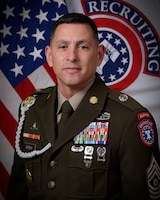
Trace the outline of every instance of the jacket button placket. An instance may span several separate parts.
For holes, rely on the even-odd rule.
[[[48,182],[48,188],[50,189],[54,189],[56,185],[55,181],[53,180],[52,180]],[[56,163],[53,159],[50,163],[50,167],[53,169],[55,169],[57,166],[57,161]]]
[[[54,189],[56,185],[54,181],[52,180],[53,181],[49,181],[48,184],[48,188],[50,189]]]

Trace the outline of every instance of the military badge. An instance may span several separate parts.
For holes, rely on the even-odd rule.
[[[97,161],[100,161],[105,162],[106,160],[106,147],[102,146],[103,147],[99,146],[97,149]]]
[[[85,166],[86,168],[90,168],[92,164],[93,157],[94,147],[92,146],[86,146],[84,152],[84,160]]]
[[[31,132],[32,130],[33,132],[38,130],[38,127],[36,122],[34,123],[33,124],[30,128]]]
[[[36,98],[33,96],[28,96],[22,103],[23,108],[24,107],[28,107],[32,106],[35,102]]]
[[[121,95],[117,98],[122,102],[124,102],[128,100],[128,95],[124,94],[119,94]]]
[[[155,138],[154,132],[153,123],[150,119],[143,119],[145,120],[141,120],[138,125],[139,133],[140,133],[140,137],[143,143],[148,146],[152,146],[154,142]]]

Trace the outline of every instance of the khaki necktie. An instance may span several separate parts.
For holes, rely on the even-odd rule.
[[[60,134],[60,133],[63,128],[63,127],[69,118],[72,114],[74,110],[73,109],[68,100],[66,100],[62,105],[61,109],[62,115],[59,123],[58,124],[58,134]]]

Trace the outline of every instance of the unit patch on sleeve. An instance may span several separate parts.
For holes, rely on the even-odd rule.
[[[140,133],[140,137],[143,143],[148,146],[152,146],[154,142],[155,138],[154,131],[154,127],[153,129],[154,124],[153,124],[152,120],[148,119],[143,119],[145,120],[141,120],[138,125],[139,133]]]

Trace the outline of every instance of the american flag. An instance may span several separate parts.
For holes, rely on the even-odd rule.
[[[50,40],[50,32],[52,24],[62,15],[68,12],[80,12],[84,13],[84,4],[88,0],[7,0],[0,0],[0,81],[0,112],[1,116],[0,123],[0,200],[4,200],[6,195],[6,191],[13,161],[15,135],[18,119],[18,111],[21,101],[37,89],[44,88],[55,85],[56,79],[52,69],[47,65],[44,52],[45,46],[49,44]],[[160,81],[159,77],[149,76],[146,75],[141,72],[137,80],[122,92],[128,93],[152,111],[157,122],[158,130],[160,130],[159,117],[159,107],[160,92],[159,85]],[[160,1],[156,0],[152,1],[148,0],[143,0],[139,1],[135,0],[118,0],[118,2],[127,2],[136,7],[149,18],[157,30],[159,35],[160,31],[159,20],[159,15]],[[121,52],[120,57],[123,61],[120,68],[116,68],[121,76],[122,72],[124,72],[128,64],[123,58],[123,53],[128,56],[128,52],[124,52],[125,47],[123,43],[118,50]],[[108,73],[108,79],[104,80],[108,83],[115,80],[115,72],[111,77]],[[100,34],[113,44],[113,40],[107,37],[112,33],[107,32],[108,36],[101,32],[98,34]],[[112,34],[113,37],[114,41],[120,41],[118,37]],[[93,0],[93,5],[94,7],[96,2],[100,3],[100,0]],[[102,37],[99,42],[104,42]],[[111,2],[113,0],[107,0],[107,2]],[[114,44],[118,46],[118,42]],[[159,145],[160,143],[160,136],[159,138]]]
[[[44,88],[55,84],[56,81],[55,76],[51,68],[46,63],[44,50],[46,45],[48,45],[50,40],[50,33],[52,25],[59,17],[67,12],[67,8],[65,2],[62,0],[38,0],[34,1],[30,0],[5,0],[0,2],[0,81],[0,112],[1,116],[0,123],[0,199],[5,199],[7,187],[13,161],[14,147],[15,135],[18,118],[18,110],[20,102],[37,89]]]

